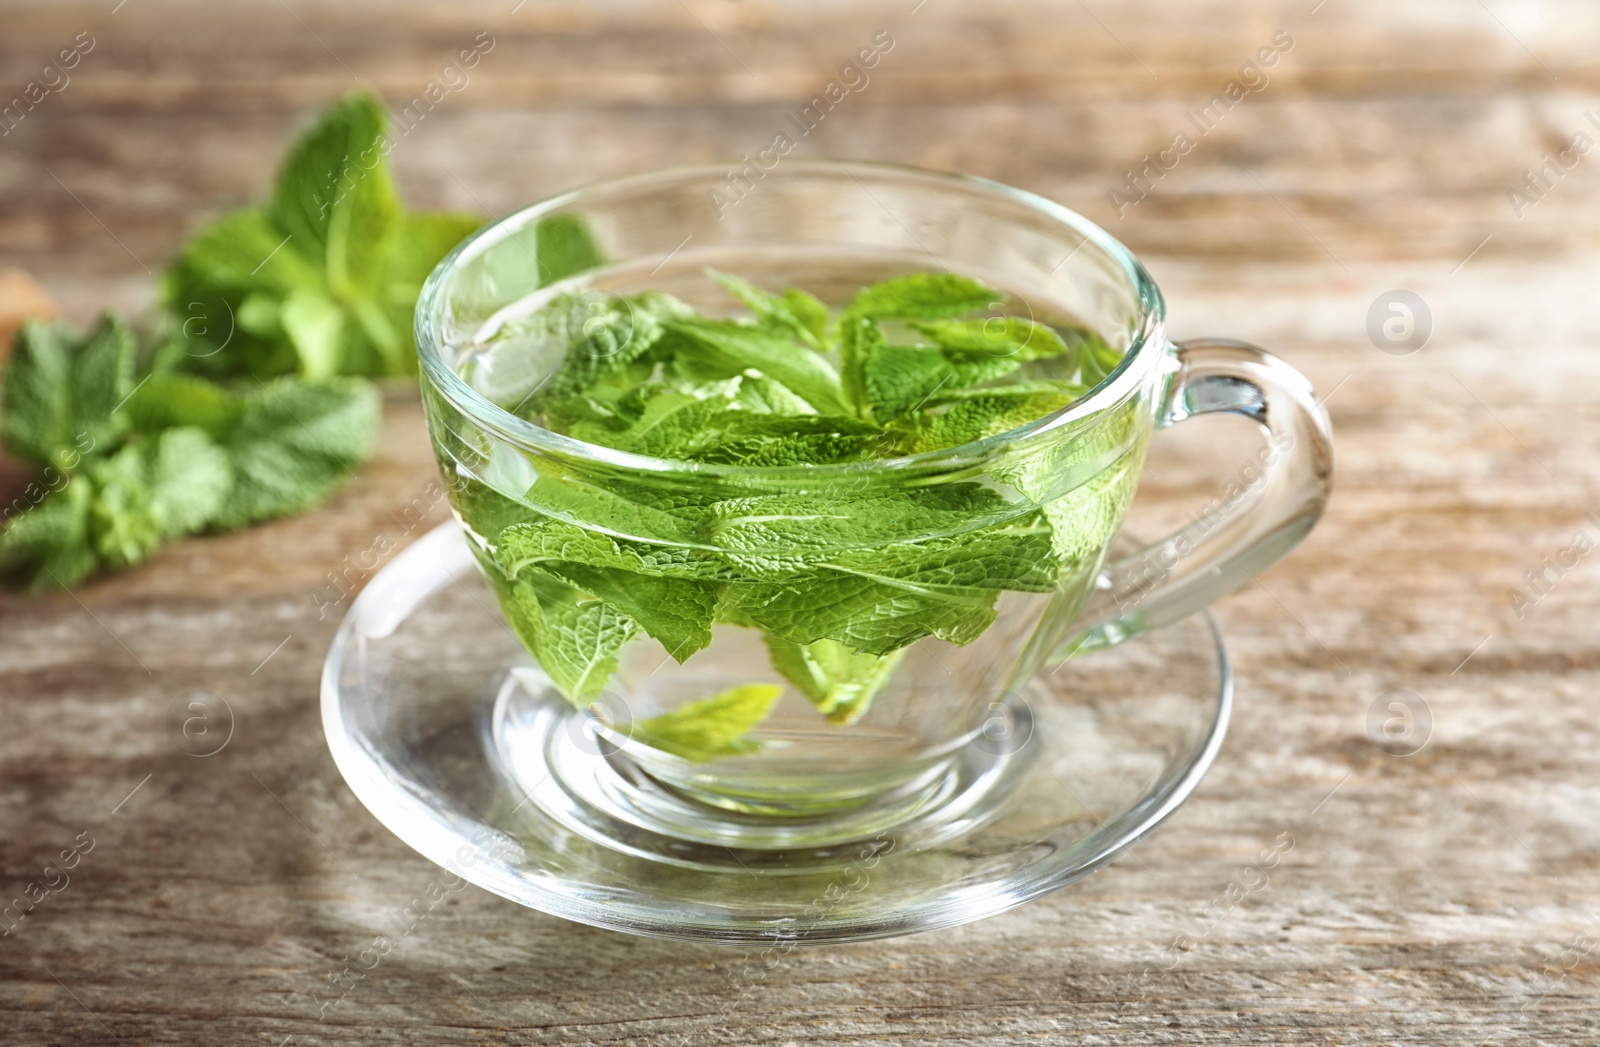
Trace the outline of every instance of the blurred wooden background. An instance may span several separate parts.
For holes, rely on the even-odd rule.
[[[264,194],[280,151],[314,111],[360,83],[400,105],[483,32],[495,48],[400,144],[393,162],[411,205],[501,212],[554,191],[612,175],[753,153],[882,29],[896,45],[798,153],[890,160],[978,173],[1045,194],[1089,215],[1142,255],[1169,297],[1174,337],[1227,333],[1275,349],[1314,378],[1335,420],[1340,474],[1331,513],[1298,554],[1219,607],[1239,676],[1236,724],[1215,768],[1192,800],[1130,859],[1022,911],[954,931],[794,954],[743,1000],[733,979],[738,953],[634,939],[559,922],[470,888],[433,916],[323,1021],[311,996],[434,871],[356,803],[326,754],[316,708],[317,676],[335,621],[318,621],[307,596],[434,473],[413,398],[394,396],[382,455],[321,511],[235,535],[180,543],[145,566],[66,596],[0,598],[0,894],[19,892],[82,831],[96,840],[70,882],[0,942],[0,1042],[21,1044],[688,1043],[1572,1044],[1592,1041],[1600,963],[1600,770],[1600,565],[1583,557],[1518,614],[1510,596],[1581,532],[1599,539],[1600,371],[1600,151],[1583,155],[1520,208],[1509,191],[1600,119],[1600,11],[1593,4],[1458,0],[1026,2],[619,3],[11,2],[0,9],[0,103],[19,95],[80,32],[95,41],[64,85],[0,137],[0,266],[30,271],[71,319],[150,304],[161,267],[185,236],[221,211]],[[1108,198],[1128,168],[1194,127],[1187,118],[1281,32],[1294,40],[1261,89],[1241,102],[1123,217]],[[1153,459],[1141,519],[1173,518],[1230,471],[1239,433],[1221,422]],[[1265,889],[1241,901],[1140,1000],[1130,987],[1258,850],[1286,830],[1298,841]],[[163,726],[172,698],[198,686],[225,695],[240,723],[230,747],[209,760],[178,753]],[[1383,353],[1368,334],[1368,308],[1396,288],[1419,294],[1431,311],[1432,338],[1413,355]],[[1368,737],[1368,707],[1398,689],[1428,703],[1432,736],[1415,756],[1388,756]]]

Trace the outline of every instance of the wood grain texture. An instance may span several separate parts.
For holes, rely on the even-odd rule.
[[[0,893],[20,891],[84,831],[95,841],[70,880],[0,941],[0,1043],[29,1044],[639,1043],[1597,1044],[1600,954],[1566,952],[1599,935],[1600,561],[1586,556],[1519,617],[1508,595],[1600,511],[1600,153],[1589,154],[1518,218],[1507,189],[1570,140],[1600,103],[1599,11],[1581,3],[1306,2],[888,3],[311,3],[128,3],[12,3],[0,15],[0,102],[13,96],[82,30],[97,40],[67,85],[0,138],[0,265],[29,269],[72,318],[150,303],[159,266],[191,230],[265,188],[286,136],[358,80],[403,99],[484,30],[497,47],[396,151],[397,176],[413,204],[497,211],[599,177],[751,152],[881,28],[897,47],[801,151],[957,168],[1040,191],[1090,215],[1144,256],[1169,298],[1175,336],[1228,333],[1278,350],[1328,394],[1338,442],[1338,487],[1328,517],[1297,554],[1219,608],[1238,673],[1239,713],[1220,760],[1195,796],[1161,831],[1108,871],[1010,915],[922,937],[793,953],[756,985],[738,982],[739,953],[629,938],[563,923],[471,889],[454,896],[320,1021],[315,1000],[336,970],[437,874],[358,805],[326,754],[315,704],[319,666],[336,622],[317,618],[309,592],[380,533],[408,539],[394,516],[434,475],[414,394],[391,394],[381,455],[320,511],[234,535],[187,541],[76,594],[0,601]],[[1281,29],[1296,40],[1261,92],[1250,96],[1121,219],[1107,193]],[[1234,433],[1221,424],[1159,443],[1139,514],[1172,519],[1230,473]],[[177,751],[164,728],[169,704],[196,687],[225,696],[239,722],[228,748],[204,760]],[[1394,287],[1418,292],[1432,308],[1433,338],[1411,357],[1382,354],[1366,336],[1368,306]],[[1366,735],[1368,706],[1397,688],[1423,696],[1435,717],[1431,740],[1413,757],[1387,757]],[[1270,881],[1202,935],[1196,917],[1278,832],[1298,841]],[[1182,934],[1194,944],[1141,1000],[1134,982]]]

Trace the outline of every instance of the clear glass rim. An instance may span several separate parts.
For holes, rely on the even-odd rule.
[[[693,176],[724,177],[725,165],[679,166],[595,182],[535,202],[487,223],[451,251],[430,274],[419,296],[414,323],[422,376],[475,424],[526,449],[566,459],[643,472],[752,480],[816,479],[826,474],[856,477],[864,473],[965,467],[1019,441],[1050,432],[1097,414],[1133,395],[1165,354],[1165,303],[1158,287],[1134,254],[1102,228],[1077,212],[1037,194],[977,176],[888,163],[821,159],[787,162],[769,175],[791,178],[808,174],[866,171],[900,178],[943,182],[1018,203],[1073,231],[1111,260],[1128,277],[1139,313],[1121,364],[1082,397],[1068,405],[1014,429],[962,445],[905,456],[826,465],[750,466],[697,463],[635,454],[567,437],[516,415],[487,399],[446,365],[441,352],[442,300],[457,267],[535,220],[597,194],[622,189],[636,189]]]

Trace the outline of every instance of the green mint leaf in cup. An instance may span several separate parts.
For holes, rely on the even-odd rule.
[[[902,657],[901,650],[882,656],[860,653],[837,641],[824,639],[808,644],[797,644],[769,633],[763,636],[774,668],[835,724],[851,724],[866,713],[874,696],[891,678]]]
[[[658,641],[671,657],[681,663],[711,644],[711,630],[722,599],[723,587],[720,583],[673,578],[571,562],[556,562],[545,565],[544,570],[628,616],[645,633]]]
[[[471,477],[458,484],[457,504],[500,588],[516,630],[562,695],[578,706],[607,685],[632,641],[649,636],[681,664],[709,646],[716,626],[756,630],[775,673],[835,725],[855,723],[890,682],[911,645],[929,639],[963,647],[993,625],[1005,593],[1079,596],[1093,572],[1084,550],[1102,547],[1132,482],[1126,474],[1067,493],[1053,488],[1060,456],[998,464],[1011,493],[981,481],[904,487],[822,488],[743,494],[709,483],[658,486],[633,478],[590,478],[551,461],[531,470],[502,465],[492,493]],[[915,273],[864,287],[837,314],[803,289],[767,289],[740,276],[711,270],[706,274],[750,315],[714,320],[657,291],[621,296],[589,288],[570,290],[502,323],[463,367],[463,377],[497,403],[571,438],[650,458],[705,465],[804,470],[952,448],[1015,429],[1072,403],[1118,355],[1088,332],[992,311],[1006,297],[976,280],[952,274]],[[748,732],[764,719],[783,688],[752,681],[635,725],[636,740],[699,761],[755,750]]]
[[[752,684],[732,688],[687,704],[662,715],[631,724],[630,738],[693,762],[706,762],[715,758],[759,751],[762,743],[749,737],[749,732],[764,720],[784,691],[780,685]]]
[[[1110,375],[1121,362],[1122,354],[1117,350],[1107,345],[1098,336],[1088,335],[1081,340],[1079,348],[1079,356],[1083,384],[1091,388]]]
[[[846,314],[872,319],[934,319],[956,317],[983,310],[1003,302],[1004,295],[971,278],[950,273],[930,273],[922,272],[887,280],[863,289],[848,306]]]
[[[1013,316],[996,317],[991,316],[973,320],[910,320],[908,326],[925,336],[956,359],[972,356],[1011,358],[1020,363],[1060,356],[1068,352],[1068,347],[1061,334],[1048,326],[1031,320]]]
[[[639,633],[638,625],[620,609],[590,596],[539,569],[531,569],[514,580],[500,580],[501,602],[512,628],[559,691],[576,706],[582,707],[587,699],[600,692],[618,668],[618,657],[623,647]]]
[[[1010,374],[1021,366],[1021,361],[1011,357],[991,356],[953,357],[935,348],[884,344],[875,344],[864,356],[862,363],[863,388],[872,417],[885,423],[924,409],[936,395],[951,393]]]
[[[780,382],[821,413],[848,413],[837,370],[826,358],[790,339],[761,328],[746,326],[736,322],[699,319],[679,319],[667,321],[667,332],[680,342],[676,353],[689,355],[708,372],[730,378],[753,370]]]
[[[549,216],[539,221],[535,229],[535,250],[541,286],[550,285],[603,264],[604,258],[590,230],[580,215],[563,214]]]
[[[824,351],[828,348],[828,335],[832,324],[826,303],[800,288],[787,288],[781,295],[783,302],[791,314],[811,336],[811,343],[814,347]]]
[[[762,324],[793,336],[814,350],[825,351],[826,307],[809,296],[794,289],[787,295],[775,295],[759,288],[747,281],[731,274],[710,270],[709,274],[726,290],[746,306]]]

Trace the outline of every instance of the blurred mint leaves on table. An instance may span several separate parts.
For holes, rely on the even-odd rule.
[[[109,314],[87,335],[63,325],[29,324],[18,333],[0,388],[0,436],[7,454],[34,467],[34,480],[0,509],[0,572],[35,589],[70,587],[101,571],[140,563],[162,544],[191,533],[232,530],[317,506],[371,453],[380,421],[380,394],[366,378],[412,375],[416,369],[411,317],[422,283],[444,255],[482,223],[476,215],[406,212],[387,169],[387,115],[375,96],[357,92],[327,111],[288,151],[266,204],[231,213],[202,230],[184,246],[162,281],[165,335],[141,341],[124,321]]]
[[[294,146],[278,173],[273,196],[264,206],[232,213],[198,233],[184,248],[164,281],[164,298],[178,325],[174,333],[193,370],[221,375],[297,373],[314,381],[338,375],[408,375],[416,372],[411,313],[424,280],[445,254],[483,222],[475,215],[405,212],[384,161],[392,146],[383,109],[370,94],[356,94],[329,110]]]

